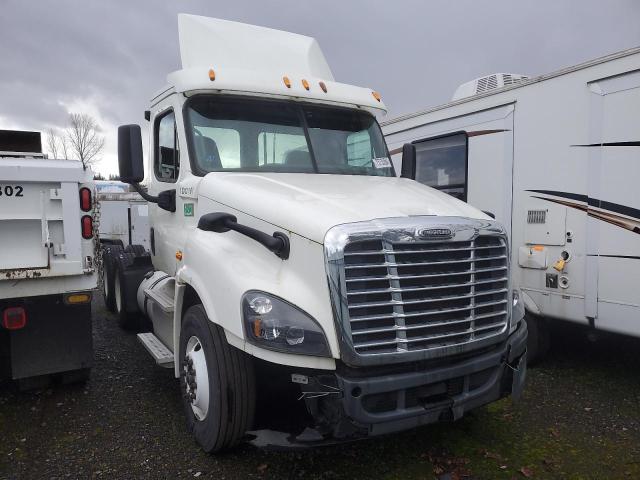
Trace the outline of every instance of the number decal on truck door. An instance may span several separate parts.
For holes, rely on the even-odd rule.
[[[23,187],[19,185],[11,186],[13,185],[7,185],[5,186],[0,186],[0,196],[13,197],[11,196],[19,197],[23,197]]]

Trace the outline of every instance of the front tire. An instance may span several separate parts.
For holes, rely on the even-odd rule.
[[[245,433],[252,426],[255,408],[255,379],[252,361],[243,352],[228,344],[222,328],[210,322],[202,305],[196,305],[189,308],[184,315],[180,339],[180,347],[181,373],[180,382],[187,427],[205,452],[216,452],[233,447],[241,441]]]

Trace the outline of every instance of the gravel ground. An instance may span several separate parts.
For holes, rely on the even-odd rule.
[[[228,454],[213,456],[202,453],[185,430],[177,384],[170,371],[157,367],[132,334],[120,331],[99,301],[94,306],[95,364],[90,381],[84,385],[56,386],[33,392],[19,394],[11,384],[0,385],[0,478],[206,478],[229,479],[252,478],[397,478],[454,479],[531,478],[640,478],[640,340],[604,335],[593,343],[575,328],[557,327],[553,333],[555,341],[550,357],[540,367],[530,370],[525,394],[518,404],[505,399],[469,415],[454,424],[438,425],[377,439],[296,453],[268,452],[245,445]]]

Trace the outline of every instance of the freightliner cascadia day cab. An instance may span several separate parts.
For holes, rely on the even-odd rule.
[[[410,179],[397,178],[375,115],[386,110],[376,91],[335,82],[317,42],[309,37],[226,21],[181,14],[179,28],[183,69],[168,75],[168,85],[152,99],[149,115],[151,136],[147,191],[138,184],[144,178],[140,126],[130,125],[119,127],[119,160],[121,180],[131,183],[149,201],[151,254],[115,260],[114,287],[118,316],[125,327],[138,328],[136,313],[142,310],[154,328],[138,336],[159,364],[168,365],[180,381],[188,427],[205,451],[218,451],[238,443],[248,431],[256,444],[303,446],[390,433],[434,422],[457,420],[467,411],[509,395],[520,395],[525,377],[526,327],[518,294],[511,289],[507,240],[504,228],[479,210]],[[305,410],[306,423],[293,432],[268,429],[260,413],[267,402],[281,404],[290,399]],[[408,145],[407,162],[415,154]]]
[[[96,240],[94,233],[94,187],[92,171],[84,169],[80,161],[47,159],[42,152],[39,132],[0,131],[0,321],[0,378],[17,380],[21,388],[39,387],[54,375],[59,376],[66,382],[86,380],[93,362],[91,311],[91,291],[97,287]]]

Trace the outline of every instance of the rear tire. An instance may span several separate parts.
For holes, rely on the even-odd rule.
[[[125,249],[126,252],[133,253],[136,257],[139,256],[145,255],[147,252],[145,248],[141,245],[128,245]]]
[[[115,262],[114,271],[114,292],[115,312],[117,316],[119,326],[124,330],[135,331],[139,328],[139,316],[137,312],[127,312],[127,297],[126,292],[130,287],[127,283],[127,277],[123,274],[127,267],[132,264],[134,257],[134,253],[121,252],[114,258]]]
[[[216,452],[230,448],[238,444],[253,424],[256,392],[253,364],[246,354],[227,343],[223,329],[209,321],[202,305],[194,305],[187,310],[183,319],[180,340],[181,377],[180,382],[187,427],[205,452]]]
[[[103,297],[105,306],[109,312],[116,312],[114,292],[114,280],[115,258],[119,253],[123,252],[123,248],[119,245],[105,245],[103,248],[102,270],[103,280]]]
[[[527,323],[528,334],[527,343],[527,365],[534,366],[542,361],[546,356],[550,348],[551,341],[549,327],[546,320],[542,317],[536,316],[526,311],[525,315],[525,319]]]

